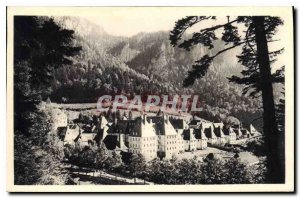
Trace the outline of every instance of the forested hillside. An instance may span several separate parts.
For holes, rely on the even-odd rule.
[[[247,124],[261,115],[260,107],[262,102],[258,99],[250,98],[246,96],[242,96],[242,87],[232,83],[229,83],[227,77],[233,75],[238,75],[243,67],[237,62],[236,53],[231,53],[226,56],[226,62],[224,57],[218,57],[206,76],[202,79],[197,81],[192,88],[187,89],[182,86],[183,81],[195,60],[199,59],[203,54],[208,53],[215,54],[214,50],[209,51],[205,48],[197,47],[193,48],[189,53],[182,49],[172,47],[169,43],[168,36],[168,32],[158,32],[156,33],[141,33],[128,39],[125,39],[109,50],[109,53],[120,59],[136,71],[144,74],[150,78],[157,80],[168,87],[168,93],[175,93],[182,94],[186,93],[198,95],[202,103],[206,107],[204,111],[199,113],[200,116],[208,119],[217,121],[220,120],[224,121],[230,114],[237,117]],[[258,124],[253,123],[259,128],[260,124],[258,119]],[[214,45],[222,47],[219,42]]]
[[[69,103],[96,102],[99,96],[106,94],[115,94],[119,93],[136,94],[142,94],[151,91],[157,93],[165,91],[165,86],[157,83],[158,81],[154,80],[150,80],[148,76],[140,73],[131,68],[118,58],[108,53],[107,50],[118,41],[122,41],[122,38],[114,37],[113,36],[109,37],[106,33],[102,32],[100,27],[99,35],[92,31],[90,35],[86,32],[83,34],[75,28],[76,36],[76,41],[78,45],[82,46],[82,50],[80,54],[73,59],[73,65],[65,65],[61,68],[55,71],[53,86],[53,92],[51,98],[53,101],[60,102],[63,100]],[[73,19],[68,17],[69,23],[71,21],[76,24],[82,24]],[[89,29],[96,31],[98,26]],[[75,27],[80,28],[80,25]]]
[[[237,117],[246,124],[261,116],[261,112],[260,108],[261,104],[260,100],[242,96],[242,87],[234,84],[229,83],[227,78],[233,74],[238,75],[242,68],[238,62],[237,64],[236,54],[231,53],[226,56],[226,62],[223,56],[218,57],[204,79],[199,80],[190,88],[183,88],[182,84],[185,77],[193,62],[208,50],[198,47],[194,48],[188,53],[181,49],[172,47],[169,42],[169,32],[141,33],[129,38],[112,36],[108,34],[100,27],[88,21],[80,21],[84,19],[66,17],[56,19],[60,24],[75,30],[77,44],[83,47],[80,54],[75,57],[72,65],[65,65],[55,71],[55,79],[53,83],[53,92],[50,100],[58,102],[78,103],[85,102],[96,102],[98,97],[104,94],[110,94],[125,93],[130,95],[139,94],[197,94],[206,109],[198,114],[206,119],[223,120],[230,115]],[[254,123],[258,128],[261,125],[259,121]],[[214,51],[209,51],[209,53],[214,53]],[[222,45],[217,42],[216,45]]]
[[[68,183],[68,173],[63,172],[63,164],[60,163],[63,157],[62,152],[62,142],[58,141],[53,123],[53,114],[51,110],[43,107],[42,100],[48,97],[52,92],[53,77],[52,74],[58,70],[63,65],[73,65],[72,57],[76,55],[81,51],[81,47],[74,43],[74,31],[69,29],[63,28],[59,25],[51,18],[47,17],[25,16],[15,16],[14,21],[14,115],[14,183],[17,185],[29,185],[38,184],[42,185],[55,184],[60,185]]]

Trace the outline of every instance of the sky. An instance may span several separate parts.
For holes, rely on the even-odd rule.
[[[108,11],[104,9],[102,13],[98,13],[97,16],[82,16],[92,22],[97,24],[104,28],[106,32],[112,35],[119,36],[127,36],[129,37],[137,34],[141,32],[147,32],[168,31],[172,30],[177,20],[194,14],[201,15],[201,13],[197,12],[190,12],[185,8],[167,8],[163,7],[155,8],[151,7],[147,8],[135,7],[136,8],[124,7],[120,8],[111,9]],[[222,16],[218,21],[219,23],[222,19],[227,20],[226,16]],[[204,26],[211,26],[212,24],[205,23]]]

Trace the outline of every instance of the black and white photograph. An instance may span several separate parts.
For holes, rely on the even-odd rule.
[[[43,7],[7,7],[7,121],[8,191],[13,192],[79,192],[277,192],[294,192],[294,62],[293,7],[255,7],[250,9],[246,7]]]

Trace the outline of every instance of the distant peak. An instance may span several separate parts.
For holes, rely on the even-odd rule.
[[[102,26],[98,25],[87,19],[81,17],[65,16],[63,17],[54,17],[54,19],[65,26],[66,28],[74,30],[76,33],[77,34],[82,36],[86,36],[91,35],[89,36],[98,35],[107,35],[107,33]]]

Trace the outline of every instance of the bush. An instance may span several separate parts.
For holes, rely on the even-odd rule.
[[[257,139],[251,140],[246,143],[246,150],[250,152],[251,152],[257,156],[266,156],[266,151],[265,153],[266,149],[264,147],[264,143],[262,139],[261,138]]]

